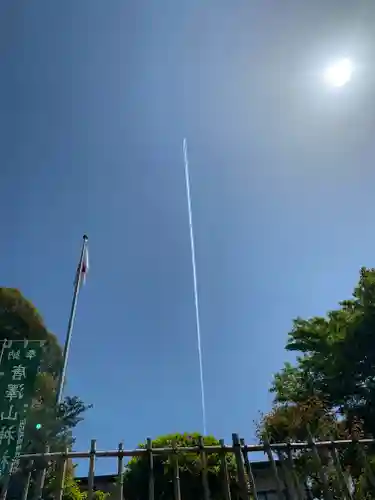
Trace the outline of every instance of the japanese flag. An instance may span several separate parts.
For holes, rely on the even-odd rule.
[[[86,284],[85,283],[89,268],[89,260],[88,249],[87,245],[84,249],[84,254],[83,256],[81,270],[80,269],[81,274],[80,279],[81,277],[81,283],[84,284]]]

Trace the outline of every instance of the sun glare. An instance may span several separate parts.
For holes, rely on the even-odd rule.
[[[324,78],[327,84],[333,87],[341,87],[347,84],[351,79],[353,71],[353,67],[352,62],[348,59],[343,59],[336,62],[327,68],[324,74]]]

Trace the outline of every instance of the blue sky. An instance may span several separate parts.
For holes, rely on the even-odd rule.
[[[146,438],[169,432],[201,430],[201,413],[190,251],[182,149],[182,137],[188,138],[200,299],[208,432],[228,440],[234,431],[254,441],[253,420],[270,407],[269,386],[274,372],[289,358],[283,349],[293,316],[322,314],[352,292],[360,266],[375,264],[374,199],[374,34],[371,28],[375,5],[344,0],[327,2],[216,0],[136,0],[88,0],[56,2],[3,0],[0,4],[0,160],[1,170],[0,199],[2,218],[1,285],[17,287],[39,307],[49,328],[64,342],[74,276],[83,232],[88,232],[91,263],[90,275],[80,298],[68,372],[68,391],[95,405],[77,431],[77,449],[87,449],[90,438],[97,438],[99,448],[115,448],[121,439],[130,448]],[[352,84],[339,90],[325,87],[320,73],[332,59],[350,55],[357,67]]]

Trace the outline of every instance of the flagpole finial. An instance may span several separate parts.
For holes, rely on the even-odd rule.
[[[88,239],[88,237],[85,233],[83,236],[83,240],[87,241]]]

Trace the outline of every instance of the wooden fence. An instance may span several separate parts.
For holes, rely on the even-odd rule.
[[[148,439],[143,449],[126,450],[121,443],[117,450],[101,451],[96,448],[96,440],[92,440],[90,450],[84,452],[70,451],[50,453],[47,448],[45,453],[21,455],[20,460],[29,465],[28,472],[23,481],[21,500],[42,500],[47,468],[54,464],[58,481],[52,497],[56,500],[62,500],[66,470],[68,461],[78,459],[88,459],[87,500],[93,500],[95,493],[95,466],[97,458],[117,458],[117,469],[115,489],[112,493],[113,500],[124,500],[123,478],[126,466],[125,461],[128,457],[142,457],[148,468],[148,500],[160,500],[155,491],[155,462],[159,456],[167,457],[173,473],[173,492],[174,500],[184,500],[181,492],[179,460],[186,454],[196,454],[200,461],[201,493],[197,500],[217,500],[211,496],[208,474],[207,460],[210,454],[215,454],[219,457],[222,492],[220,497],[224,500],[261,500],[274,498],[278,500],[312,500],[318,498],[329,500],[340,498],[351,500],[358,498],[375,498],[375,497],[355,496],[353,481],[343,465],[342,457],[345,450],[355,451],[368,490],[375,492],[375,477],[369,460],[366,453],[375,443],[374,439],[327,441],[316,442],[312,439],[306,442],[270,444],[266,438],[263,444],[248,445],[236,434],[232,434],[232,444],[226,446],[222,439],[219,446],[207,446],[200,437],[195,446],[179,448],[173,441],[168,448],[153,448],[151,439]],[[257,488],[257,481],[254,477],[255,462],[250,458],[253,452],[264,452],[268,460],[266,468],[274,486],[272,494],[268,498],[266,492],[260,493]],[[315,465],[316,479],[321,492],[314,497],[309,484],[309,478],[301,477],[296,458],[299,453],[308,453],[309,458]],[[235,466],[235,493],[233,490],[230,475],[228,471],[228,455],[232,455]],[[0,500],[6,500],[11,477],[7,476],[3,485]],[[34,480],[33,491],[29,494],[30,483],[33,476]],[[37,469],[31,466],[39,462]]]

